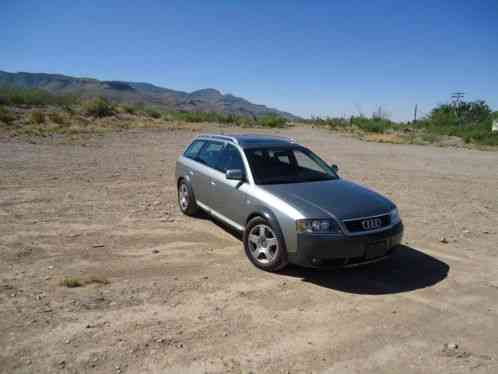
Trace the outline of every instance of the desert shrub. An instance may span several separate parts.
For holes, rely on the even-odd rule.
[[[351,121],[350,119],[335,117],[323,117],[325,118],[317,117],[313,117],[309,120],[305,121],[306,122],[317,126],[324,127],[331,129],[331,130],[346,129],[351,127]]]
[[[11,114],[10,111],[5,108],[0,106],[0,122],[2,122],[8,125],[12,123],[15,119],[14,115]]]
[[[65,287],[72,288],[80,287],[91,284],[97,284],[106,285],[110,283],[107,279],[99,277],[94,276],[86,279],[82,279],[77,277],[66,276],[61,282],[60,284]]]
[[[287,124],[287,119],[284,118],[276,115],[267,115],[257,118],[256,122],[259,126],[272,128],[285,127]]]
[[[384,133],[388,131],[386,130],[392,129],[394,124],[389,120],[383,118],[375,117],[370,118],[362,117],[354,117],[350,120],[352,124],[361,130],[368,133]]]
[[[73,95],[56,95],[52,94],[47,91],[39,89],[22,88],[18,87],[2,86],[4,87],[0,87],[0,104],[9,105],[41,106],[52,105],[69,105],[77,103],[79,99]]]
[[[61,107],[63,111],[69,115],[69,116],[73,116],[75,113],[76,112],[74,108],[70,105],[62,105]]]
[[[65,277],[60,284],[66,287],[71,288],[79,287],[83,286],[83,282],[78,278],[74,277]]]
[[[467,143],[472,143],[486,145],[498,145],[498,134],[491,131],[494,114],[489,107],[484,101],[475,101],[473,102],[462,102],[459,104],[442,104],[432,110],[431,113],[418,124],[424,131],[438,135],[455,136],[462,138]]]
[[[152,118],[156,118],[157,119],[161,118],[161,113],[158,111],[152,108],[146,108],[144,112],[145,112],[146,115]]]
[[[134,115],[137,112],[136,107],[130,105],[124,104],[120,106],[123,112]]]
[[[57,124],[64,124],[65,122],[64,118],[60,113],[56,112],[50,112],[48,115],[49,120]]]
[[[35,111],[30,112],[29,117],[29,122],[33,124],[41,124],[45,122],[45,114],[42,112],[38,110],[33,110]]]
[[[113,115],[114,113],[114,109],[110,102],[106,99],[102,97],[96,97],[98,98],[91,99],[84,102],[82,107],[85,114],[91,116],[100,118]]]

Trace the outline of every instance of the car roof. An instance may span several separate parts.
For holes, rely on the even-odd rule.
[[[297,145],[295,140],[291,138],[282,136],[269,135],[261,134],[219,134],[213,133],[211,134],[203,134],[199,135],[197,139],[203,138],[207,139],[216,140],[228,141],[238,145],[244,149],[249,148],[255,148],[263,146],[282,146]]]

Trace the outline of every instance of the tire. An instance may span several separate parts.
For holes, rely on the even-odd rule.
[[[245,252],[250,261],[257,267],[263,270],[273,272],[283,269],[288,263],[287,253],[283,237],[279,229],[273,226],[265,219],[259,216],[250,220],[246,226],[243,239]]]
[[[178,201],[180,209],[185,215],[192,216],[196,215],[199,211],[199,207],[197,206],[193,190],[191,186],[184,180],[181,180],[178,184]]]

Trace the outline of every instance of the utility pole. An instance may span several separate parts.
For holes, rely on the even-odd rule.
[[[414,121],[412,122],[416,123],[417,121],[417,116],[418,104],[415,104],[414,113]]]
[[[462,92],[454,92],[451,96],[452,101],[454,106],[457,107],[459,107],[462,101],[463,101],[464,95],[466,93]]]
[[[451,96],[452,101],[452,105],[454,106],[455,115],[457,119],[458,123],[460,123],[460,119],[459,112],[464,96],[464,92],[454,92]]]

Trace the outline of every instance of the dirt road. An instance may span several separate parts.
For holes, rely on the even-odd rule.
[[[320,272],[291,267],[279,275],[258,271],[245,257],[240,240],[231,232],[206,218],[192,219],[181,215],[177,207],[174,174],[175,159],[195,133],[190,131],[132,130],[90,139],[86,145],[31,144],[0,139],[0,373],[204,373],[498,373],[498,153],[436,147],[367,143],[321,130],[297,128],[282,131],[315,150],[329,162],[338,163],[341,176],[368,185],[396,201],[406,225],[405,246],[389,261],[360,269]],[[68,275],[87,283],[83,287],[67,288],[60,283]]]

